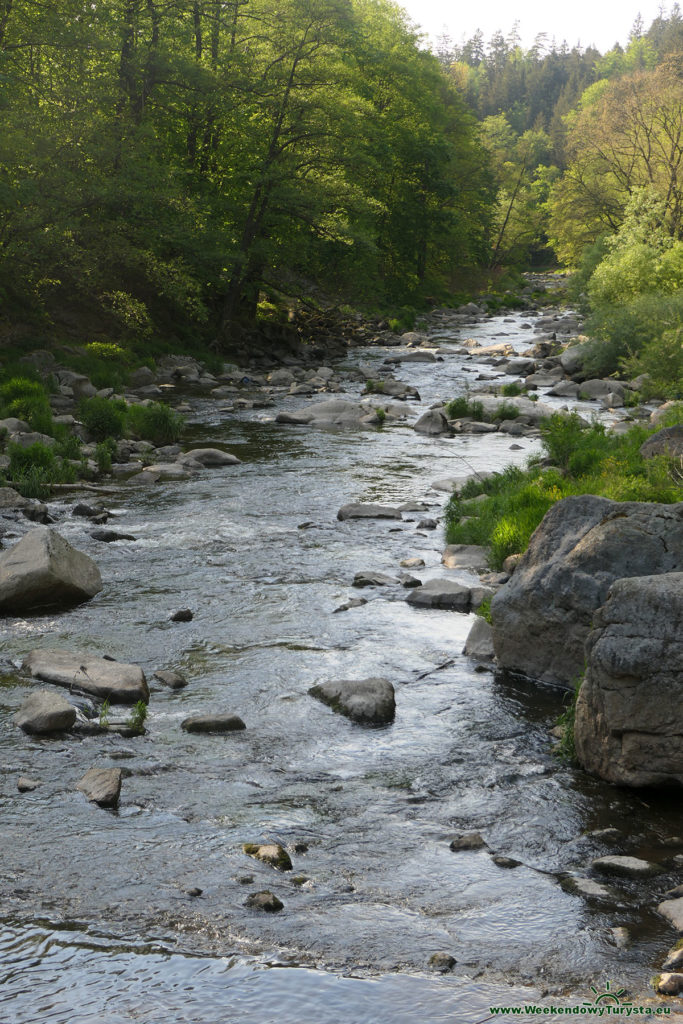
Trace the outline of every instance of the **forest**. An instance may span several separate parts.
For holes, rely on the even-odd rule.
[[[683,234],[683,19],[677,3],[646,28],[638,18],[625,45],[604,53],[555,43],[542,34],[524,51],[516,30],[485,41],[480,32],[459,46],[442,37],[433,54],[399,6],[386,0],[285,0],[275,8],[264,0],[62,0],[0,0],[0,334],[4,340],[66,338],[141,347],[155,337],[171,348],[190,340],[224,352],[258,323],[290,320],[297,310],[333,307],[395,316],[408,327],[416,310],[501,286],[518,268],[559,266],[574,269],[573,298],[591,310],[590,330],[602,341],[594,372],[647,372],[677,398],[683,371],[680,340]]]

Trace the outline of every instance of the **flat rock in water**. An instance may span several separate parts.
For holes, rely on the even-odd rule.
[[[486,548],[475,545],[453,544],[448,546],[443,550],[441,561],[448,568],[461,568],[476,569],[488,567],[488,560]]]
[[[659,904],[658,911],[671,922],[679,933],[683,933],[683,897],[678,899],[665,901]]]
[[[182,721],[181,728],[185,731],[192,733],[224,733],[244,730],[246,726],[242,719],[237,714],[209,714],[209,715],[189,717]]]
[[[270,891],[261,891],[250,895],[246,900],[244,905],[250,908],[270,913],[282,911],[285,905]]]
[[[288,853],[280,844],[244,844],[243,849],[244,853],[283,872],[292,870],[292,863]]]
[[[353,582],[354,587],[381,586],[396,585],[400,581],[395,577],[380,572],[362,571],[355,574]]]
[[[50,648],[31,651],[23,661],[22,668],[38,679],[86,692],[103,700],[107,699],[113,703],[133,704],[141,700],[148,704],[149,692],[144,673],[139,666],[112,661],[87,654]]]
[[[602,857],[592,861],[592,867],[600,873],[623,877],[646,877],[660,874],[663,870],[659,864],[633,857],[616,855]]]
[[[471,588],[450,580],[436,579],[425,583],[419,588],[412,591],[406,600],[409,604],[420,607],[444,609],[462,612],[469,612],[471,605]]]
[[[85,794],[88,799],[105,808],[114,808],[118,806],[122,775],[121,770],[116,768],[106,769],[93,769],[89,770],[77,785],[77,789]]]
[[[77,715],[75,707],[60,694],[47,690],[40,690],[31,694],[23,704],[14,717],[14,721],[25,733],[44,735],[69,730],[75,722]]]
[[[189,450],[178,457],[177,461],[181,463],[187,460],[197,462],[206,467],[217,467],[241,464],[241,460],[235,456],[219,449],[213,448],[199,448]]]
[[[187,680],[181,674],[171,670],[157,670],[154,674],[154,678],[171,689],[175,690],[184,688],[188,685]]]
[[[337,514],[337,519],[341,521],[349,519],[378,518],[402,520],[401,512],[397,508],[375,504],[351,503],[345,505],[340,508]]]
[[[401,560],[400,565],[403,568],[420,568],[425,566],[425,563],[423,559],[418,557],[412,557]]]
[[[35,780],[22,776],[17,780],[17,788],[20,793],[31,792],[38,788],[41,784],[40,780]]]
[[[662,967],[662,971],[671,971],[678,972],[683,971],[683,948],[679,949],[674,949],[670,951]]]
[[[572,877],[566,880],[566,887],[583,895],[590,898],[601,899],[614,899],[614,893],[604,886],[588,878],[576,877]]]
[[[119,541],[136,541],[137,538],[131,535],[116,532],[112,530],[103,529],[92,531],[91,536],[94,539],[106,543],[111,543]]]
[[[51,608],[70,607],[90,599],[102,589],[102,581],[98,568],[92,559],[74,548],[52,528],[40,527],[31,531],[10,549],[0,554],[0,613],[15,614]]]
[[[487,848],[487,844],[479,832],[471,832],[455,838],[450,842],[449,847],[453,852],[470,851]]]
[[[395,695],[393,685],[386,679],[374,677],[361,680],[341,680],[315,686],[309,689],[309,694],[358,723],[372,725],[389,723],[393,720],[395,713]]]

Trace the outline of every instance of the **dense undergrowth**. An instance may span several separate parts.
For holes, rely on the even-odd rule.
[[[661,427],[683,422],[682,404],[674,407],[657,427],[635,425],[624,435],[609,434],[600,423],[585,427],[577,414],[551,416],[541,427],[542,441],[548,459],[532,461],[527,469],[512,467],[485,480],[470,480],[446,505],[446,535],[449,543],[477,544],[489,548],[491,566],[500,569],[507,556],[525,551],[531,535],[554,503],[570,495],[595,494],[619,501],[637,501],[672,503],[683,500],[683,467],[680,459],[663,456],[646,459],[640,454],[640,447],[649,435]]]

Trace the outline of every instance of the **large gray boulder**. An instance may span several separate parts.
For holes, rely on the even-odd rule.
[[[222,450],[214,448],[199,448],[192,449],[178,456],[177,461],[181,463],[188,462],[197,462],[206,467],[218,467],[241,464],[241,460],[235,456]]]
[[[45,735],[67,731],[72,727],[76,720],[77,715],[75,707],[60,694],[47,690],[40,690],[31,694],[23,704],[14,717],[14,722],[25,732],[29,734]]]
[[[139,666],[112,661],[87,654],[48,648],[31,651],[23,661],[22,668],[36,678],[85,692],[103,700],[107,699],[112,703],[135,703],[141,700],[147,703],[149,699],[149,692],[144,673]]]
[[[431,436],[452,433],[452,428],[444,412],[440,409],[432,409],[425,412],[416,422],[413,426],[414,431]]]
[[[338,680],[309,688],[309,694],[358,723],[369,725],[387,724],[393,720],[395,712],[395,697],[393,685],[387,680],[379,677],[373,677],[361,680]]]
[[[464,612],[468,612],[479,607],[486,598],[493,595],[493,590],[480,586],[471,587],[448,579],[439,578],[430,580],[417,589],[413,590],[406,600],[409,604],[419,607],[433,608]]]
[[[576,755],[586,769],[611,782],[628,786],[683,785],[683,583],[683,572],[621,579],[612,584],[606,603],[596,611],[586,646],[587,670],[577,701],[575,731]]]
[[[81,603],[91,598],[102,589],[101,575],[93,560],[73,547],[54,530],[46,527],[39,527],[29,532],[13,547],[0,555],[0,613],[17,614],[51,608],[63,608]]]
[[[668,505],[630,502],[620,503],[590,495],[565,498],[550,509],[534,534],[510,581],[493,598],[491,608],[495,650],[500,667],[525,674],[531,678],[570,687],[584,670],[584,647],[596,610],[602,606],[615,579],[683,571],[683,503]]]
[[[83,792],[89,800],[104,808],[117,808],[119,801],[122,778],[122,772],[119,768],[100,769],[92,768],[85,774],[76,787],[79,791]]]
[[[671,427],[662,429],[649,437],[640,448],[640,454],[646,459],[661,455],[676,457],[683,455],[683,424],[678,424]]]
[[[298,425],[308,425],[325,429],[360,429],[374,426],[378,424],[377,409],[381,407],[384,411],[384,417],[391,419],[403,418],[405,411],[396,403],[382,401],[381,396],[371,401],[360,402],[346,399],[332,399],[314,403],[299,411],[277,413],[276,422]]]

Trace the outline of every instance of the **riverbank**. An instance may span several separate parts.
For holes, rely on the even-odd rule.
[[[401,561],[417,557],[426,565],[408,570],[424,583],[444,577],[474,588],[479,574],[442,566],[441,505],[447,493],[431,484],[522,462],[539,448],[537,437],[492,433],[429,436],[410,427],[432,403],[473,388],[476,376],[501,372],[458,348],[466,336],[522,350],[539,338],[520,316],[449,326],[443,317],[428,339],[456,352],[375,346],[355,352],[323,385],[336,380],[354,403],[369,380],[386,379],[385,358],[431,351],[435,359],[405,360],[396,374],[422,401],[394,399],[407,418],[364,430],[334,431],[275,422],[276,414],[309,408],[310,396],[292,391],[293,383],[235,383],[225,398],[182,384],[187,447],[220,447],[241,459],[239,466],[194,470],[178,481],[144,470],[114,479],[104,498],[111,528],[137,539],[104,544],[64,498],[47,503],[59,531],[100,565],[105,588],[71,613],[5,620],[6,652],[16,660],[35,647],[62,646],[141,664],[151,684],[146,735],[28,740],[10,721],[30,688],[15,672],[1,691],[6,771],[2,784],[5,861],[2,904],[15,924],[48,916],[55,931],[75,921],[126,948],[134,972],[142,936],[168,953],[255,956],[258,963],[304,964],[343,974],[408,977],[421,1016],[432,1020],[462,1008],[473,1023],[502,991],[590,995],[590,986],[611,979],[650,1000],[649,980],[672,943],[671,929],[654,910],[663,892],[680,881],[669,803],[607,786],[556,760],[549,733],[564,701],[555,690],[497,677],[460,654],[473,616],[407,605],[401,584],[354,589],[355,574],[370,570],[398,576]],[[394,724],[368,731],[312,699],[307,690],[331,679],[388,677],[397,693]],[[572,889],[570,878],[589,878],[591,860],[616,851],[660,860],[667,872],[653,880],[620,880],[600,897]],[[80,777],[94,765],[124,769],[118,814],[102,810],[75,790]],[[248,728],[228,736],[186,735],[179,724],[191,715],[222,711],[239,713]],[[290,852],[294,872],[281,874],[243,854],[243,843],[281,842]],[[388,520],[336,520],[339,507],[353,501],[415,506]],[[243,906],[250,893],[269,888],[283,901],[284,912],[266,916]],[[103,955],[99,975],[111,1011],[125,982]],[[362,1019],[363,989],[350,982],[343,1001],[346,1019]],[[328,975],[320,974],[310,1016],[321,1021],[336,1019],[324,1002]],[[457,961],[443,980],[431,981],[425,972],[437,952]],[[172,692],[153,680],[156,669],[178,670],[189,684]],[[156,992],[174,968],[160,956],[149,969],[148,988]],[[260,984],[261,1013],[281,1008],[282,990]],[[454,852],[450,842],[477,830],[487,847]],[[17,794],[18,774],[42,781],[32,793]],[[22,995],[9,986],[11,1012],[21,1020]],[[173,624],[170,613],[189,607],[193,620]],[[209,985],[214,1017],[221,1006],[219,992]],[[360,596],[368,601],[335,614],[340,605]],[[516,867],[499,866],[496,857],[518,862]],[[48,987],[55,967],[44,960]]]

